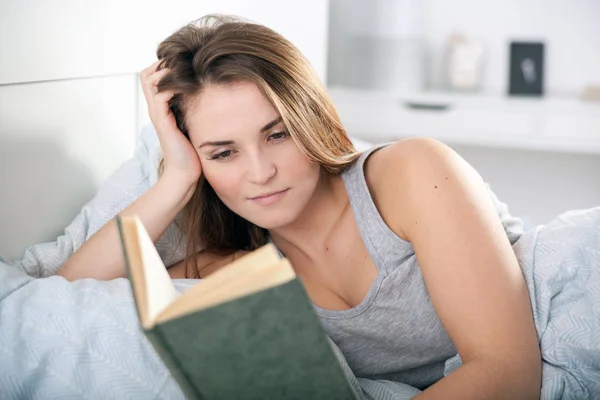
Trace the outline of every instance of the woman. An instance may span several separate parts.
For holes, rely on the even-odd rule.
[[[159,44],[158,61],[142,72],[141,79],[150,114],[163,150],[162,174],[157,184],[123,211],[123,215],[137,214],[155,242],[181,211],[188,240],[188,258],[170,269],[172,277],[205,277],[232,259],[271,240],[288,259],[304,284],[325,327],[357,376],[403,382],[424,390],[418,398],[540,398],[541,358],[528,290],[511,244],[519,237],[513,222],[473,169],[447,146],[430,139],[405,140],[358,154],[353,147],[327,94],[306,60],[292,44],[268,28],[223,17],[209,17],[181,29]],[[109,279],[125,275],[115,224],[107,224],[66,262],[58,273],[71,280],[86,277]],[[459,352],[463,365],[444,378],[444,363]]]

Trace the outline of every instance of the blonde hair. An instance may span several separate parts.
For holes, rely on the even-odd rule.
[[[310,160],[320,166],[322,171],[331,175],[338,175],[359,156],[352,144],[325,89],[310,64],[293,44],[276,32],[264,26],[229,16],[208,15],[183,27],[168,37],[158,46],[157,57],[161,60],[159,68],[171,68],[158,84],[158,91],[172,90],[178,93],[171,100],[169,104],[180,130],[189,138],[189,134],[185,121],[186,105],[209,84],[229,84],[247,80],[257,85],[279,113],[290,135],[300,150]],[[187,236],[186,260],[195,262],[195,253],[201,244],[209,252],[216,254],[229,254],[238,250],[252,250],[267,243],[267,231],[236,215],[222,203],[208,182],[201,177],[195,192],[183,213],[183,231]]]

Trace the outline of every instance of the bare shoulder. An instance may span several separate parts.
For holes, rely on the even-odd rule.
[[[407,213],[413,208],[409,206],[425,193],[436,194],[436,190],[452,182],[468,180],[479,177],[470,165],[448,146],[437,140],[429,138],[411,138],[398,141],[372,154],[365,165],[365,175],[370,192],[377,209],[388,226],[400,237],[407,240],[406,224],[410,217]]]
[[[461,356],[464,365],[494,365],[494,377],[501,371],[504,380],[512,380],[518,391],[538,387],[541,368],[538,343],[527,288],[514,253],[483,180],[471,166],[447,146],[432,139],[412,139],[393,144],[373,154],[366,168],[367,182],[378,209],[384,220],[392,230],[412,244],[432,305]],[[479,332],[487,332],[483,337]]]

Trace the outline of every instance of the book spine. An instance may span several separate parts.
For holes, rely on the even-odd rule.
[[[179,362],[173,354],[169,347],[167,341],[163,339],[159,326],[155,326],[154,328],[144,331],[146,336],[151,343],[170,372],[173,377],[177,382],[188,400],[206,400],[197,389],[194,383],[187,375],[181,367]]]

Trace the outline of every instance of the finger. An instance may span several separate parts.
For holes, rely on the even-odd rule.
[[[161,60],[157,60],[149,66],[143,69],[140,73],[140,77],[143,78],[144,78],[150,75],[155,72],[157,67],[159,64]]]
[[[141,82],[142,86],[148,93],[153,95],[158,93],[157,85],[160,81],[170,70],[168,69],[163,69],[158,71],[147,77]]]
[[[169,70],[171,69],[165,68],[154,73],[147,78],[147,82],[148,82],[153,85],[157,85],[162,78],[171,71]]]
[[[140,77],[140,81],[142,85],[151,86],[159,84],[157,83],[171,70],[165,68],[155,72],[143,78]]]
[[[154,89],[151,85],[146,84],[142,82],[141,86],[144,96],[149,107],[154,103],[155,90]]]
[[[160,80],[164,75],[164,74],[156,76],[156,82],[154,85],[150,80],[141,83],[141,87],[147,102],[149,105],[151,104],[168,101],[174,94],[173,90],[169,90],[158,93],[157,85]],[[157,99],[156,96],[160,96]]]
[[[151,119],[155,119],[157,122],[166,118],[171,114],[172,114],[168,103],[175,93],[171,91],[167,91],[156,95],[148,102],[148,109]]]
[[[168,103],[173,97],[176,93],[175,92],[171,90],[166,90],[168,91],[161,92],[154,95],[154,97],[156,104],[163,104],[168,106]]]

